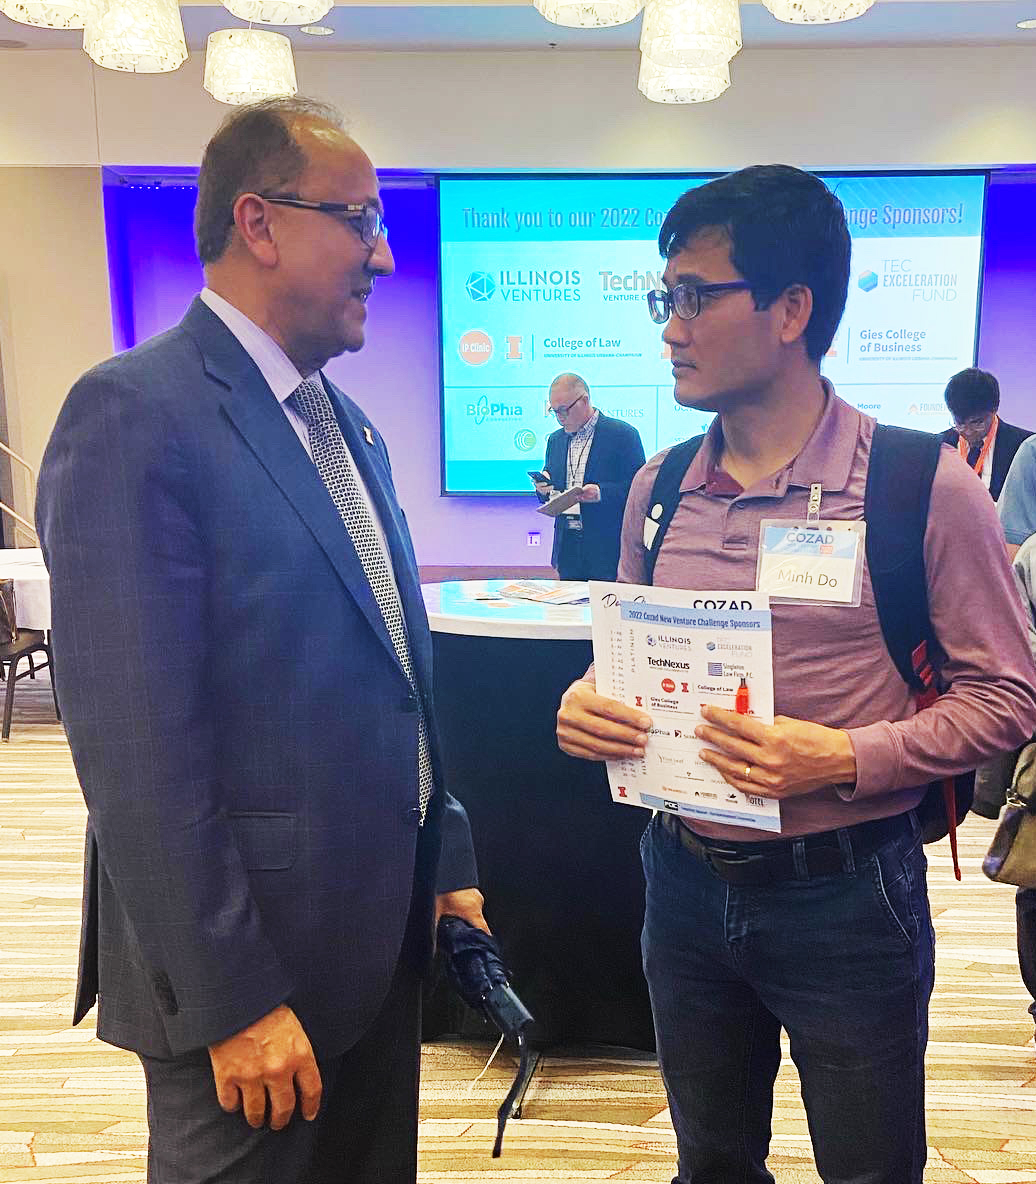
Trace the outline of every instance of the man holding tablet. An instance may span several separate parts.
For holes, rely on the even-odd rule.
[[[646,459],[640,435],[631,425],[606,415],[593,407],[587,382],[575,373],[559,374],[550,385],[549,406],[561,426],[548,437],[545,468],[549,481],[534,481],[537,493],[543,503],[564,490],[576,490],[574,504],[556,515],[552,563],[562,580],[615,580],[623,514],[632,479]]]

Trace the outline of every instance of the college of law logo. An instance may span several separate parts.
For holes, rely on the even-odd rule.
[[[458,350],[461,357],[467,364],[474,366],[480,366],[489,361],[493,353],[493,341],[483,330],[469,330],[462,335],[459,341]]]
[[[467,293],[472,300],[480,302],[490,301],[496,290],[496,284],[491,274],[483,271],[472,271],[468,276],[465,285]]]
[[[535,447],[537,442],[537,437],[531,430],[523,429],[515,433],[514,444],[519,451],[526,452],[532,451]]]

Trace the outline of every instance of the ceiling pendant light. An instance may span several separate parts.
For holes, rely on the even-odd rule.
[[[212,33],[208,36],[203,87],[218,101],[231,105],[239,105],[271,98],[292,96],[298,91],[291,44],[286,36],[268,31],[249,29],[228,29]]]
[[[730,87],[729,67],[725,62],[718,65],[689,67],[661,65],[642,55],[637,88],[650,100],[659,103],[697,103],[712,101]]]
[[[775,18],[785,23],[798,24],[823,23],[835,23],[857,18],[867,11],[875,0],[762,0],[765,6]]]
[[[38,27],[57,29],[80,29],[84,28],[89,0],[0,0],[0,12],[16,22]]]
[[[640,46],[645,57],[658,66],[693,68],[716,66],[728,63],[742,47],[740,18],[737,0],[648,0],[645,10]]]
[[[173,71],[183,64],[188,54],[177,0],[91,0],[87,14],[84,35],[84,49],[95,63],[105,68],[131,72],[152,73]]]
[[[307,25],[317,22],[329,12],[333,6],[333,0],[223,0],[224,7],[241,20],[260,23],[282,25]]]
[[[633,20],[644,6],[644,0],[533,0],[534,6],[546,20],[559,25],[577,28],[594,28],[620,25]]]

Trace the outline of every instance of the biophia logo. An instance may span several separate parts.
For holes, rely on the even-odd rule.
[[[526,452],[531,451],[536,446],[537,438],[534,432],[528,429],[522,429],[517,432],[514,438],[514,445],[519,451]]]
[[[473,301],[482,302],[490,301],[496,290],[496,284],[490,273],[482,271],[473,271],[468,275],[465,286],[468,294]]]

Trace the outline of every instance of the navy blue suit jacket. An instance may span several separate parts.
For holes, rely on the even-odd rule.
[[[583,554],[587,568],[584,578],[614,581],[617,571],[623,515],[633,477],[646,461],[641,437],[636,429],[624,421],[599,413],[585,467],[584,484],[596,483],[601,489],[601,502],[581,504],[583,528]],[[556,491],[567,489],[567,457],[571,436],[561,428],[550,434],[547,442],[545,468]],[[562,526],[555,523],[552,565],[557,566],[561,541]]]
[[[231,1035],[285,1001],[296,1011],[319,1056],[335,1055],[355,1043],[380,1008],[400,953],[413,890],[430,954],[436,866],[440,891],[475,883],[467,816],[443,790],[440,757],[433,737],[437,787],[424,828],[419,827],[416,705],[347,532],[317,471],[255,364],[218,318],[197,299],[179,326],[89,371],[72,389],[58,419],[40,472],[37,522],[51,577],[56,682],[65,725],[89,813],[77,1021],[99,997],[98,1032],[111,1043],[156,1056],[179,1055]],[[384,524],[405,614],[417,684],[432,719],[431,646],[411,541],[395,496],[385,446],[361,410],[326,382],[346,440]]]

